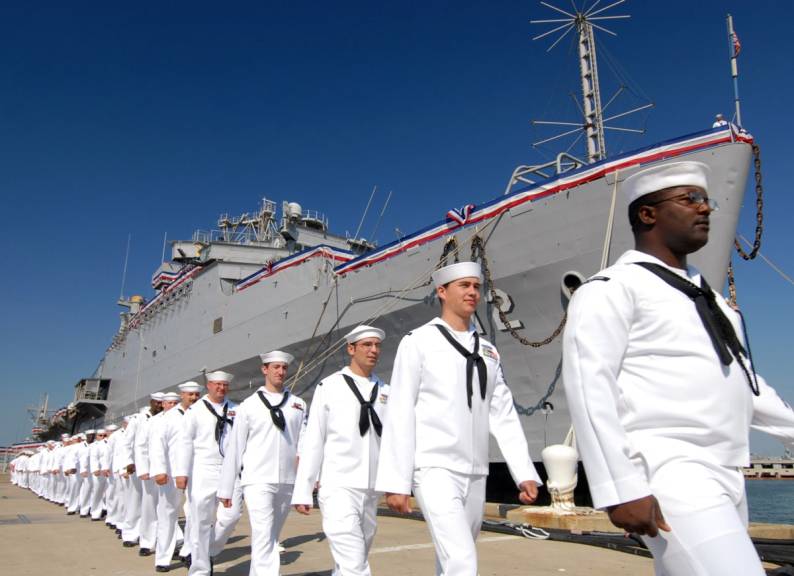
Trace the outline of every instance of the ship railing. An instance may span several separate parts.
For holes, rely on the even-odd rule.
[[[532,185],[544,180],[550,179],[570,171],[575,170],[587,164],[586,162],[570,154],[564,152],[558,154],[554,160],[543,164],[529,166],[523,165],[517,167],[513,172],[504,194],[509,194],[516,185]]]

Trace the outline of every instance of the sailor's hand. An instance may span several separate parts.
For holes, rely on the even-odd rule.
[[[184,476],[179,476],[175,477],[175,483],[177,488],[181,490],[185,490],[187,487],[188,481],[188,477]]]
[[[219,500],[224,507],[225,508],[231,508],[232,504],[232,500],[229,498],[219,498]]]
[[[607,509],[610,520],[616,526],[629,532],[652,537],[656,537],[659,530],[670,532],[671,528],[664,519],[661,509],[657,500],[652,494],[645,497],[613,506]]]
[[[133,474],[135,471],[135,465],[134,463],[132,464],[128,464],[126,467],[126,469],[128,474]]]
[[[536,481],[528,480],[520,483],[519,486],[520,491],[519,494],[519,500],[524,504],[528,505],[533,503],[537,499],[538,493],[538,486]]]
[[[297,512],[304,515],[309,515],[312,508],[308,505],[302,504],[296,504],[294,507]]]
[[[154,480],[157,485],[162,486],[166,484],[168,480],[168,475],[166,474],[159,474],[154,477]]]
[[[390,493],[386,493],[386,503],[391,510],[402,514],[409,514],[413,511],[410,506],[409,495]]]
[[[147,473],[148,474],[144,474],[140,475],[140,479],[145,481],[150,479],[150,475]]]

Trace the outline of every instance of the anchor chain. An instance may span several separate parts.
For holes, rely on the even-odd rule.
[[[764,227],[763,206],[763,189],[761,167],[760,147],[754,142],[752,148],[754,160],[754,171],[756,202],[756,224],[754,241],[751,251],[748,253],[744,251],[738,239],[734,239],[734,245],[737,252],[745,262],[756,258],[760,250],[763,231]],[[729,304],[736,309],[737,305],[737,293],[736,289],[733,265],[729,261],[728,275]]]
[[[457,238],[453,235],[448,238],[445,243],[436,268],[439,269],[447,265],[448,265],[448,258],[451,253],[455,263],[459,263],[459,254]]]
[[[471,260],[474,261],[480,260],[486,287],[496,310],[502,323],[510,334],[523,345],[535,348],[539,348],[548,344],[558,337],[564,328],[567,320],[567,311],[564,312],[560,323],[556,329],[546,338],[540,341],[531,341],[519,334],[516,329],[512,327],[511,321],[507,318],[507,314],[502,309],[503,301],[496,291],[492,278],[485,252],[484,244],[480,236],[476,235],[472,238],[471,245]]]
[[[742,248],[738,239],[735,239],[735,247],[740,256],[745,260],[751,260],[755,258],[760,250],[764,224],[763,219],[763,190],[761,168],[760,148],[757,144],[753,143],[752,147],[754,159],[754,170],[756,201],[756,221],[755,236],[752,249],[748,254]]]

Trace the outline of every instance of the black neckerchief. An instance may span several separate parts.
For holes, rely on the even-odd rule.
[[[378,393],[378,383],[376,382],[373,387],[370,396],[369,401],[365,401],[357,387],[353,378],[348,375],[343,373],[342,375],[347,384],[356,397],[360,404],[359,428],[362,438],[369,429],[371,419],[373,428],[376,434],[380,437],[382,433],[382,424],[378,416],[374,406]]]
[[[741,359],[747,356],[747,352],[740,342],[732,325],[716,301],[713,291],[702,275],[700,287],[665,267],[656,263],[644,262],[634,262],[639,266],[643,267],[653,273],[669,285],[679,290],[692,300],[705,330],[708,335],[722,365],[728,366],[736,359],[743,372],[754,395],[758,396],[760,393],[754,371],[752,376]]]
[[[476,331],[474,333],[474,350],[471,352],[465,348],[453,337],[445,327],[440,324],[435,325],[448,342],[466,359],[466,383],[468,406],[471,411],[472,405],[473,388],[472,383],[474,367],[476,366],[478,373],[481,398],[484,400],[486,396],[487,380],[487,367],[484,360],[479,354],[479,337]]]
[[[181,415],[184,415],[185,411],[180,407],[177,408],[177,409]]]
[[[257,393],[259,397],[269,411],[274,425],[280,430],[283,431],[286,426],[286,421],[283,413],[281,409],[284,406],[288,399],[289,391],[285,390],[281,401],[275,406],[271,405],[261,390],[258,390]]]
[[[210,402],[205,399],[201,399],[212,415],[216,417],[217,421],[215,429],[215,438],[218,445],[220,454],[224,457],[224,454],[221,440],[225,427],[226,422],[231,426],[233,425],[233,420],[227,417],[228,407],[228,402],[224,401],[222,416],[215,411]]]

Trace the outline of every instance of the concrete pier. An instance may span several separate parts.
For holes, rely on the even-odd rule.
[[[0,554],[2,558],[2,573],[11,576],[148,576],[155,574],[153,557],[139,557],[137,548],[123,548],[119,539],[105,524],[67,515],[62,507],[38,498],[31,492],[12,485],[5,474],[0,479]],[[556,575],[652,576],[654,570],[650,559],[593,547],[559,542],[529,540],[515,536],[483,532],[478,542],[480,576]],[[377,535],[370,558],[373,574],[380,576],[426,576],[434,573],[433,546],[425,523],[414,520],[380,516]],[[327,542],[322,532],[319,510],[314,510],[308,518],[291,512],[282,534],[282,543],[287,549],[281,556],[283,576],[330,576],[333,565]],[[215,574],[243,576],[249,573],[250,535],[248,517],[244,514],[233,537],[216,562]],[[187,570],[174,562],[170,574],[185,575]]]

